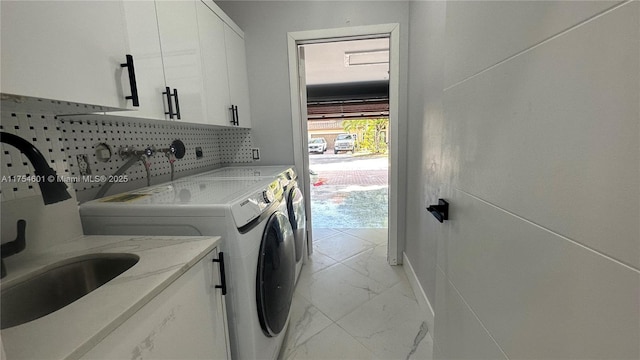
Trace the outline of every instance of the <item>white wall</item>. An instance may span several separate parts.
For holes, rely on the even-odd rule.
[[[262,165],[293,163],[293,150],[287,46],[287,32],[392,23],[399,23],[401,28],[401,52],[406,54],[408,38],[408,2],[383,1],[215,1],[244,31],[249,81],[253,135],[254,144],[261,149]],[[400,117],[405,125],[406,117],[406,56],[402,56],[401,90]],[[400,131],[406,131],[406,127],[401,127]]]
[[[439,198],[448,198],[450,191],[450,181],[445,175],[450,173],[442,146],[445,126],[442,108],[444,73],[445,2],[418,1],[410,3],[410,18],[409,79],[408,140],[407,196],[406,213],[406,227],[407,235],[405,252],[431,305],[435,306],[436,278],[436,252],[438,240],[446,237],[448,226],[439,223],[425,208],[432,204],[437,204]]]
[[[419,192],[419,201],[408,201],[407,215],[442,196],[451,202],[451,221],[442,225],[424,215],[412,215],[421,228],[412,228],[408,217],[407,255],[413,264],[426,263],[417,273],[428,296],[435,294],[435,348],[437,358],[640,358],[640,315],[640,208],[640,92],[639,5],[637,1],[619,6],[612,2],[447,2],[445,32],[433,17],[442,15],[442,8],[435,4],[411,3],[410,82],[411,95],[409,106],[410,155],[423,141],[421,156],[409,155],[422,162],[422,172],[409,170],[408,193]],[[433,270],[431,249],[435,240],[438,244],[437,266]],[[445,43],[444,68],[438,52]]]

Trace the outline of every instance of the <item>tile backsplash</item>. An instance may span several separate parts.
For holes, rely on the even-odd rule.
[[[54,116],[49,114],[3,112],[0,118],[0,130],[18,135],[33,143],[41,152],[56,172],[70,180],[69,186],[75,189],[78,200],[82,202],[93,198],[104,183],[84,181],[79,164],[79,159],[88,165],[87,175],[93,178],[111,175],[128,161],[118,156],[118,151],[122,146],[142,150],[148,147],[159,149],[168,148],[174,140],[179,139],[186,145],[185,157],[174,162],[175,178],[217,168],[227,164],[252,163],[252,141],[250,129],[228,128],[194,124],[103,115]],[[37,184],[24,181],[10,181],[9,176],[33,175],[32,167],[21,153],[11,146],[2,144],[3,155],[1,168],[3,180],[0,186],[0,194],[3,201],[38,195],[40,191]],[[127,183],[114,184],[107,195],[146,186],[146,170],[139,161],[126,171]],[[156,184],[170,180],[170,164],[163,153],[157,152],[150,160],[151,183]],[[96,147],[100,144],[107,144],[112,154],[109,162],[101,162],[96,155]],[[196,157],[196,147],[202,150],[202,157]]]
[[[61,176],[69,176],[68,158],[66,154],[60,127],[54,116],[45,114],[9,113],[2,112],[0,120],[0,130],[17,135],[32,143],[43,155],[51,167]],[[21,180],[11,180],[9,176],[29,176],[34,175],[33,168],[25,156],[14,147],[1,143],[2,152],[1,171],[0,193],[2,201],[24,198],[40,194],[38,183]]]

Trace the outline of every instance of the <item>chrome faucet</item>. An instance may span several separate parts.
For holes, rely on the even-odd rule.
[[[4,132],[0,132],[0,142],[11,145],[21,151],[28,159],[31,163],[34,169],[45,205],[52,204],[57,202],[66,200],[72,197],[67,191],[67,185],[59,179],[56,173],[48,164],[45,158],[37,148],[29,142],[22,138],[13,134]]]
[[[11,145],[21,151],[31,163],[34,169],[36,177],[41,190],[42,197],[45,205],[51,204],[69,199],[72,197],[67,190],[67,185],[59,179],[56,173],[48,164],[46,160],[39,150],[29,142],[22,138],[13,134],[4,132],[0,132],[0,142]],[[26,248],[26,220],[20,220],[17,222],[18,234],[16,240],[1,245],[0,250],[2,259],[20,252]],[[1,262],[1,277],[3,278],[6,274],[6,270],[3,259]]]

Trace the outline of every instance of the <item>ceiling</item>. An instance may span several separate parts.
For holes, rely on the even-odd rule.
[[[389,80],[389,38],[357,40],[304,45],[305,53],[306,83],[310,85],[357,82],[380,81]]]
[[[304,45],[305,53],[305,63],[308,103],[323,103],[364,100],[369,101],[373,99],[380,100],[388,100],[389,60],[389,38],[357,40]]]

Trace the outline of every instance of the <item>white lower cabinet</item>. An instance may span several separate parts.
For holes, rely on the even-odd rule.
[[[219,258],[218,251],[215,249],[170,285],[82,357],[86,359],[206,359],[230,359],[225,304],[221,289],[215,287],[222,282],[218,263],[212,261]]]

